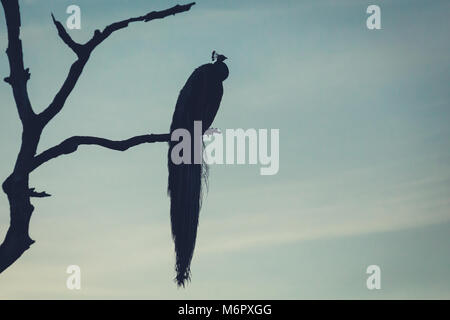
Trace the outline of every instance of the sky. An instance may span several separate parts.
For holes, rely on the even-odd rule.
[[[199,0],[190,12],[147,23],[136,23],[112,35],[94,51],[77,85],[61,113],[46,128],[39,147],[39,153],[73,135],[91,135],[120,140],[145,133],[167,133],[179,91],[195,67],[209,62],[212,49],[226,55],[230,76],[224,83],[224,97],[213,127],[222,128],[280,129],[280,169],[277,175],[260,176],[259,165],[213,165],[210,169],[210,184],[201,213],[197,244],[192,264],[192,282],[183,290],[175,285],[173,246],[170,233],[169,202],[167,195],[167,144],[147,144],[122,152],[83,146],[75,153],[48,162],[32,174],[31,185],[53,195],[49,198],[32,200],[35,208],[29,231],[36,243],[13,265],[0,275],[0,299],[450,299],[450,125],[449,1],[399,0],[393,1],[329,0],[307,1],[244,0],[214,1]],[[61,0],[25,0],[21,2],[24,60],[30,71],[29,92],[35,112],[40,112],[48,105],[64,79],[75,56],[58,37],[50,16],[51,11],[63,23],[67,18],[66,8],[73,3],[81,7],[81,30],[68,31],[76,41],[86,42],[95,30],[119,20],[176,5],[177,1]],[[21,128],[9,85],[0,83],[0,180],[11,173],[19,147]],[[366,289],[366,267],[377,264],[381,270],[381,290]],[[372,3],[381,6],[381,30],[366,29],[367,9]],[[81,267],[81,290],[68,290],[66,267],[75,264]],[[0,196],[0,239],[5,236],[9,221],[9,205],[3,192]],[[0,53],[8,46],[3,11],[0,15]],[[0,56],[1,77],[10,74],[5,53]]]

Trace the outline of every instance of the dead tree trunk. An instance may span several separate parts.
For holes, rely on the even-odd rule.
[[[10,225],[3,243],[0,247],[0,273],[7,268],[19,258],[34,242],[29,235],[29,227],[30,219],[34,209],[30,201],[28,182],[29,175],[25,174],[14,173],[3,183],[3,188],[8,197],[10,208]]]
[[[1,186],[8,197],[10,208],[10,225],[5,238],[0,247],[0,274],[12,264],[34,243],[29,234],[30,221],[34,208],[31,202],[31,198],[42,198],[51,196],[45,192],[36,192],[34,188],[30,187],[29,179],[31,172],[44,163],[59,156],[75,152],[82,145],[94,145],[118,151],[124,151],[130,148],[144,143],[165,142],[169,141],[169,134],[149,134],[137,136],[121,141],[116,141],[95,137],[74,136],[47,150],[36,156],[41,135],[46,126],[63,108],[66,101],[76,84],[93,50],[115,31],[125,28],[132,22],[142,21],[147,22],[190,10],[195,3],[180,5],[161,11],[153,11],[143,16],[128,19],[108,25],[103,31],[97,30],[89,41],[84,44],[76,43],[65,30],[61,23],[52,15],[53,21],[60,37],[77,56],[77,60],[72,64],[66,79],[57,93],[53,100],[45,110],[39,114],[34,113],[27,91],[27,83],[30,78],[29,69],[24,68],[22,45],[20,38],[20,28],[21,27],[19,0],[1,0],[5,15],[8,35],[8,47],[6,51],[8,57],[10,69],[10,75],[3,80],[11,86],[16,106],[22,125],[22,143],[13,172]]]

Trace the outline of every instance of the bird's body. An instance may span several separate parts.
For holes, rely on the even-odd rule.
[[[218,111],[223,94],[223,87],[221,77],[221,73],[217,71],[218,67],[217,63],[209,63],[199,67],[193,72],[180,92],[173,117],[171,127],[171,132],[178,128],[184,128],[188,129],[192,126],[194,121],[202,121],[202,125],[203,131],[206,131],[211,125]],[[222,66],[226,67],[225,63],[221,62]]]
[[[172,235],[175,243],[177,280],[178,285],[184,285],[186,280],[190,279],[190,263],[194,252],[201,201],[202,176],[206,169],[206,164],[194,164],[194,139],[202,139],[194,136],[194,121],[202,121],[202,134],[210,128],[219,108],[223,93],[223,87],[222,83],[228,76],[228,69],[224,61],[226,57],[213,53],[213,60],[216,56],[216,62],[202,65],[193,72],[180,92],[174,112],[170,129],[170,133],[179,128],[188,130],[191,135],[191,164],[174,164],[171,158],[172,149],[177,143],[173,141],[169,142],[168,163],[169,174],[168,185],[168,193],[171,199],[171,213]],[[203,159],[201,154],[199,159]]]

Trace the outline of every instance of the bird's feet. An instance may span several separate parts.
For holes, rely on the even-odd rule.
[[[215,128],[210,128],[206,130],[204,134],[205,135],[209,137],[209,136],[213,136],[215,133],[219,134],[223,133],[219,130],[221,129]]]

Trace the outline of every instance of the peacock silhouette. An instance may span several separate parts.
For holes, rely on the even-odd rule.
[[[184,287],[186,282],[190,280],[191,273],[190,268],[195,246],[202,196],[202,180],[206,183],[208,169],[206,163],[195,163],[194,158],[203,159],[202,155],[195,156],[194,152],[203,152],[194,148],[195,139],[201,139],[205,131],[209,129],[219,109],[223,94],[223,82],[229,75],[228,66],[223,62],[228,58],[213,51],[212,56],[213,63],[205,64],[197,68],[188,79],[178,97],[170,128],[170,135],[177,129],[184,129],[189,131],[191,138],[191,159],[190,163],[175,164],[172,160],[172,151],[177,142],[169,141],[168,162],[168,192],[171,202],[170,209],[172,236],[175,244],[176,262],[175,267],[177,284]],[[202,136],[196,138],[194,134],[194,121],[202,121]],[[196,142],[201,144],[202,140]]]

